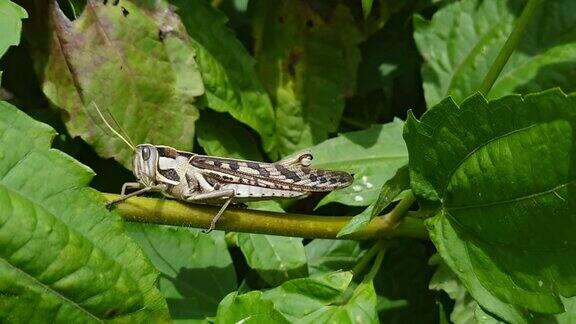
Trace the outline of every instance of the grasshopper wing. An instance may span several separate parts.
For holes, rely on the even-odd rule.
[[[295,163],[290,164],[281,162],[275,163],[268,163],[222,158],[198,155],[191,160],[192,165],[201,169],[206,170],[205,175],[216,179],[223,182],[246,184],[256,186],[277,189],[294,190],[312,192],[321,192],[330,191],[349,186],[353,179],[351,175],[342,171],[337,171],[317,169],[299,165]]]

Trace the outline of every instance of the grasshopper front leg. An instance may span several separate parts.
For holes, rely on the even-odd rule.
[[[126,194],[126,190],[131,189],[138,189],[142,188],[142,184],[138,182],[126,182],[128,183],[124,183],[121,189],[121,196],[123,196]]]
[[[207,229],[203,230],[203,233],[210,233],[214,229],[216,224],[218,220],[224,212],[234,197],[236,192],[232,189],[226,189],[222,190],[217,190],[202,194],[195,195],[185,199],[190,202],[207,200],[209,199],[228,198],[222,206],[218,212],[213,218],[210,225]]]
[[[122,188],[121,193],[121,197],[120,197],[109,202],[105,205],[109,208],[115,204],[123,201],[131,197],[140,195],[146,192],[153,191],[162,191],[166,189],[166,186],[163,184],[141,188],[143,184],[137,183],[125,183]],[[127,188],[133,189],[142,188],[138,190],[126,195],[125,192]]]

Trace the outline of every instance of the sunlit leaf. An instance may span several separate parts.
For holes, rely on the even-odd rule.
[[[330,323],[336,320],[348,319],[348,322],[364,323],[368,320],[375,323],[375,305],[376,297],[371,283],[363,283],[354,290],[351,297],[346,297],[346,291],[352,281],[352,272],[336,271],[299,279],[290,280],[277,287],[264,292],[254,291],[241,295],[233,293],[227,296],[219,306],[216,323],[243,320],[258,322],[269,321],[308,323]]]
[[[25,10],[11,1],[7,0],[0,2],[0,57],[4,55],[4,54],[10,46],[17,45],[19,44],[22,25],[22,19],[28,18],[28,16]]]
[[[199,143],[209,155],[233,158],[259,161],[263,161],[263,157],[259,150],[260,143],[251,133],[240,124],[236,122],[229,116],[206,110],[203,110],[200,118],[197,122],[197,137]]]
[[[360,213],[354,216],[347,224],[343,226],[341,230],[338,232],[337,237],[341,237],[350,234],[359,230],[363,228],[369,224],[373,217],[372,216],[374,208],[374,203]]]
[[[427,222],[432,240],[443,258],[479,303],[489,311],[506,318],[501,310],[491,307],[475,296],[488,292],[508,304],[544,313],[564,312],[560,296],[576,296],[576,272],[572,261],[576,256],[576,241],[572,230],[576,224],[573,195],[575,187],[574,156],[574,130],[576,118],[576,96],[567,96],[556,90],[524,97],[510,96],[487,103],[480,95],[468,99],[459,107],[450,99],[445,100],[425,114],[420,121],[411,116],[405,127],[405,137],[409,151],[412,189],[422,204],[436,205],[439,209],[437,214]]]
[[[283,313],[286,317],[292,321],[298,321],[309,314],[337,301],[346,290],[352,279],[352,272],[333,272],[317,276],[313,276],[308,278],[296,279],[287,282],[276,288],[264,292],[263,299],[270,300],[274,303],[276,309]]]
[[[48,55],[46,66],[37,66],[43,77],[43,91],[54,105],[66,112],[66,126],[71,135],[80,136],[105,158],[113,156],[127,166],[131,164],[131,150],[120,140],[106,133],[96,126],[98,122],[86,110],[94,102],[102,109],[108,110],[135,143],[149,143],[170,145],[187,151],[193,147],[194,123],[198,115],[194,101],[204,90],[194,57],[195,53],[185,35],[184,27],[163,1],[140,7],[130,2],[123,2],[121,6],[115,6],[113,1],[104,1],[89,0],[77,20],[71,21],[63,14],[56,3],[48,8],[51,30],[49,52],[42,52],[37,48],[37,56]],[[42,31],[34,30],[30,38],[42,43]],[[162,37],[158,36],[160,30],[173,30]]]
[[[403,166],[398,170],[394,176],[385,182],[381,189],[377,200],[369,206],[362,212],[354,217],[339,231],[338,236],[343,236],[357,231],[368,225],[373,218],[377,216],[403,191],[409,189],[410,182],[407,166]]]
[[[374,217],[381,213],[389,204],[393,202],[396,197],[403,191],[409,189],[409,181],[410,183],[408,166],[403,166],[397,170],[396,174],[383,185],[373,210],[372,211],[372,217]]]
[[[556,315],[555,318],[558,324],[568,324],[573,323],[576,319],[576,300],[575,296],[570,298],[562,298],[565,310],[565,312],[561,314]]]
[[[198,55],[197,59],[202,71],[202,75],[206,88],[206,100],[209,107],[220,112],[227,112],[259,133],[265,150],[273,156],[277,155],[277,144],[274,135],[275,126],[273,122],[274,114],[271,101],[259,80],[255,68],[255,62],[230,29],[226,26],[227,18],[207,1],[201,0],[169,0],[179,8],[178,12],[186,28]]]
[[[236,292],[230,294],[223,299],[218,308],[218,311],[215,323],[256,323],[290,323],[279,311],[275,309],[272,302],[262,298],[262,292],[258,291],[253,291],[239,296]]]
[[[276,108],[276,136],[279,153],[283,156],[308,147],[327,139],[329,134],[337,130],[343,110],[346,97],[351,95],[355,88],[356,69],[360,60],[358,45],[362,38],[347,7],[338,4],[332,13],[331,19],[327,20],[311,8],[308,3],[296,1],[282,2],[264,0],[255,2],[253,18],[257,69],[264,84],[271,96]]]
[[[334,305],[323,307],[301,319],[299,323],[332,323],[336,322],[353,323],[379,323],[376,311],[376,295],[372,282],[363,282],[355,289],[351,297],[346,303],[338,305]]]
[[[129,233],[139,244],[162,275],[158,284],[160,289],[167,301],[172,320],[176,323],[180,321],[188,323],[193,320],[200,321],[216,315],[217,306],[224,297],[237,288],[235,271],[224,238],[224,233],[217,231],[208,235],[203,234],[197,229],[182,228],[149,224],[128,223],[127,228]]]
[[[330,139],[310,149],[315,158],[311,164],[315,167],[347,171],[354,174],[354,181],[352,185],[346,188],[332,192],[322,199],[318,206],[322,206],[331,202],[338,202],[353,206],[367,206],[376,201],[383,185],[388,179],[392,178],[397,169],[406,164],[408,158],[405,144],[402,138],[402,132],[403,122],[397,119],[391,123],[382,125],[374,125],[370,129],[342,134],[335,138]]]
[[[378,306],[378,314],[381,323],[407,323],[420,322],[427,323],[434,322],[438,317],[435,299],[432,293],[427,287],[432,273],[432,269],[426,265],[429,253],[425,243],[412,240],[403,240],[396,246],[392,246],[386,250],[386,254],[378,273],[373,280],[376,293],[381,300]]]
[[[309,273],[312,275],[320,273],[325,273],[340,270],[351,270],[358,261],[364,250],[360,247],[360,243],[356,241],[346,240],[315,239],[306,245],[305,247],[308,263]]]
[[[365,19],[369,16],[372,10],[373,2],[373,0],[362,0],[362,7],[363,15]]]
[[[455,303],[452,311],[450,314],[450,322],[455,323],[470,324],[475,323],[475,310],[479,307],[477,302],[472,298],[453,271],[442,261],[438,255],[436,255],[431,259],[431,263],[438,266],[433,276],[430,280],[429,287],[434,290],[442,290],[446,292]]]
[[[257,271],[262,278],[268,283],[273,286],[294,278],[305,277],[307,274],[306,257],[301,238],[286,237],[245,233],[238,233],[238,244],[251,268]]]
[[[34,120],[7,103],[0,101],[0,211],[0,289],[1,293],[0,318],[8,322],[42,322],[48,320],[56,322],[100,322],[113,319],[129,322],[160,322],[169,320],[166,304],[156,287],[157,273],[135,243],[125,234],[118,216],[108,211],[100,194],[87,187],[94,174],[90,169],[59,151],[49,147],[56,133],[50,127]]]
[[[458,102],[477,91],[484,77],[513,28],[526,1],[518,0],[497,0],[491,1],[466,0],[453,2],[437,12],[429,22],[419,18],[415,20],[415,39],[419,49],[426,62],[422,70],[426,100],[430,108],[448,95]],[[496,81],[490,93],[490,99],[513,93],[527,93],[544,90],[553,87],[560,87],[566,91],[576,91],[576,84],[572,81],[576,76],[576,32],[573,27],[576,22],[576,2],[569,0],[543,1],[528,29]]]

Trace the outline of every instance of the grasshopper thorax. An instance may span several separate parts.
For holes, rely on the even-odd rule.
[[[156,174],[158,166],[159,156],[158,151],[154,145],[148,144],[141,144],[136,146],[134,155],[133,160],[133,172],[139,181],[141,183],[148,187],[152,186],[156,184]]]

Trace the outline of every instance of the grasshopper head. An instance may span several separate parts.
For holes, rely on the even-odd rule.
[[[159,159],[159,155],[156,147],[150,144],[141,144],[137,145],[133,159],[133,171],[135,175],[141,183],[147,186],[151,186],[155,185],[156,181],[156,173]]]

